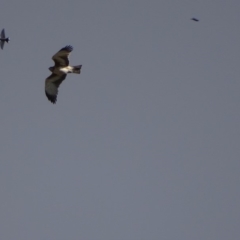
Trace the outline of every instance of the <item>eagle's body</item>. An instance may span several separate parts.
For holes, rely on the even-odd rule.
[[[6,30],[2,29],[0,37],[0,46],[2,50],[6,41],[7,43],[11,40],[7,37],[5,37],[5,31]]]
[[[66,73],[64,74],[70,73],[74,73],[75,69],[76,68],[71,66],[68,66],[64,67],[57,68],[53,67],[50,67],[49,69],[52,73],[59,74]]]
[[[69,61],[68,57],[70,53],[73,49],[72,46],[67,46],[63,48],[52,57],[53,61],[56,62],[54,66],[49,68],[49,69],[52,73],[45,81],[45,92],[47,97],[52,103],[56,103],[57,100],[58,88],[62,82],[66,77],[68,73],[73,73],[80,74],[81,69],[82,65],[74,66],[69,66]]]

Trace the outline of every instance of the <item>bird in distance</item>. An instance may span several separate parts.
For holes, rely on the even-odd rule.
[[[198,22],[200,20],[196,18],[191,18],[191,20]]]
[[[11,40],[7,37],[5,37],[5,31],[6,30],[2,29],[0,39],[0,46],[2,50],[6,41],[7,43]]]

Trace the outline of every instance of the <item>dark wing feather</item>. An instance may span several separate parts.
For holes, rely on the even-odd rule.
[[[2,29],[1,34],[1,38],[4,39],[5,39],[5,31],[6,30]]]
[[[55,63],[55,67],[64,67],[69,66],[69,61],[68,57],[70,53],[73,49],[73,47],[69,45],[63,48],[55,54],[52,58],[52,59]]]
[[[53,102],[51,103],[56,103],[57,99],[58,91],[58,89],[63,80],[66,78],[66,74],[56,75],[58,74],[52,73],[45,81],[45,93],[49,101]]]
[[[0,40],[0,45],[1,49],[3,49],[5,41],[4,40]]]

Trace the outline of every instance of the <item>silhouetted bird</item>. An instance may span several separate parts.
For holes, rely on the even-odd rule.
[[[191,20],[198,22],[199,20],[195,18],[191,18]]]
[[[69,65],[69,61],[68,57],[70,53],[73,49],[72,46],[68,45],[69,46],[64,47],[53,56],[52,59],[55,63],[54,67],[49,67],[49,69],[52,73],[45,81],[45,93],[49,101],[53,102],[51,103],[56,103],[57,100],[58,88],[62,82],[66,77],[68,73],[73,73],[80,74],[82,65],[72,66]]]
[[[6,42],[8,43],[10,40],[8,37],[6,39],[5,35],[5,31],[3,28],[1,32],[0,43],[1,49],[3,49],[5,41]]]

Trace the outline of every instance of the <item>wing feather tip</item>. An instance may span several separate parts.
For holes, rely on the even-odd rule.
[[[57,96],[52,95],[48,94],[45,90],[46,97],[47,95],[48,100],[54,104],[56,104],[57,100]]]
[[[67,45],[61,50],[64,50],[70,52],[74,49],[73,48],[71,45]]]

